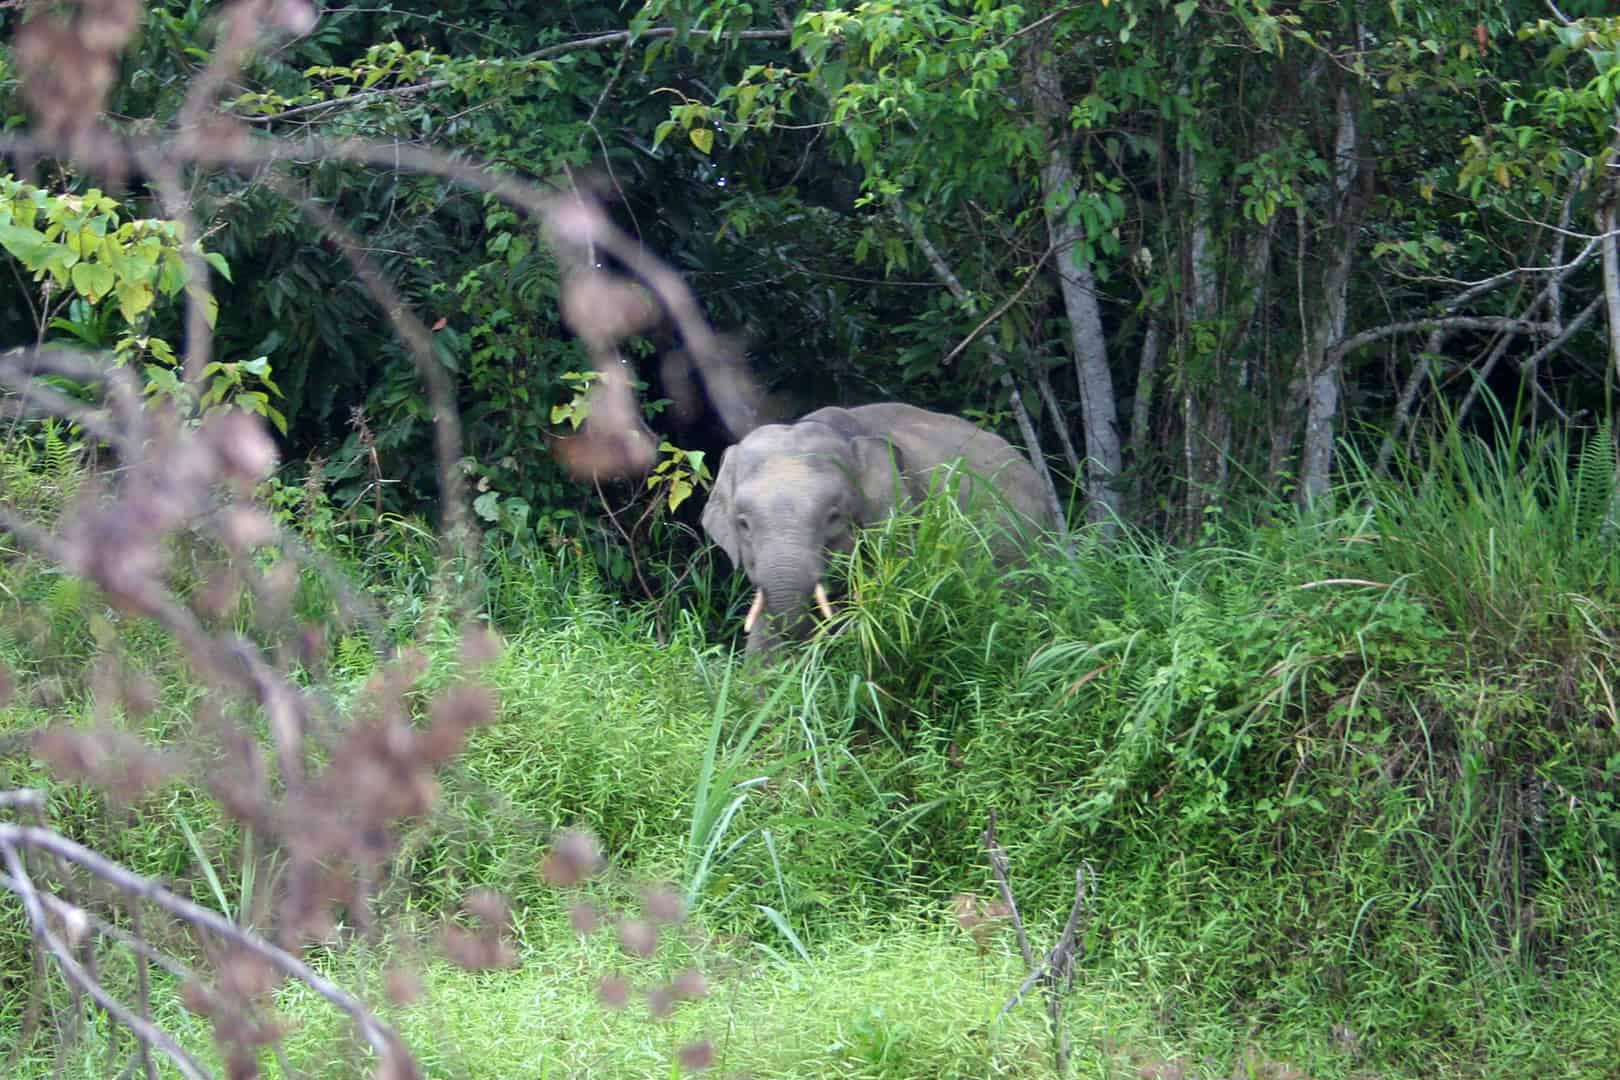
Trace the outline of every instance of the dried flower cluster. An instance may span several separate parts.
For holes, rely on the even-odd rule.
[[[283,1028],[267,1007],[270,993],[295,978],[345,1015],[372,1054],[372,1075],[390,1080],[420,1075],[407,1049],[373,1009],[302,962],[303,948],[372,926],[371,895],[396,854],[402,824],[428,816],[438,798],[437,772],[498,709],[492,693],[472,680],[439,691],[421,707],[422,657],[409,651],[383,667],[351,723],[320,684],[333,627],[367,620],[364,600],[283,537],[253,491],[277,464],[276,446],[261,421],[241,412],[195,419],[143,399],[130,373],[98,358],[48,346],[0,353],[0,391],[10,414],[71,419],[113,459],[52,522],[36,521],[0,504],[0,530],[31,555],[95,586],[112,612],[108,625],[145,620],[173,638],[203,694],[190,713],[192,739],[156,750],[118,727],[164,707],[155,684],[118,656],[115,627],[90,675],[94,727],[57,723],[33,737],[33,751],[61,779],[96,786],[115,805],[132,806],[178,776],[192,776],[230,818],[253,827],[259,868],[280,870],[236,922],[48,828],[38,792],[0,792],[0,812],[34,814],[34,825],[0,818],[0,887],[22,900],[40,958],[72,986],[76,1009],[91,1001],[137,1042],[123,1074],[156,1076],[159,1055],[187,1078],[209,1075],[197,1058],[156,1022],[148,966],[159,963],[180,978],[184,1005],[209,1021],[229,1077],[255,1077],[265,1048],[279,1049]],[[159,133],[111,133],[104,117],[109,94],[147,7],[132,0],[29,2],[12,44],[33,129],[11,142],[18,152],[72,162],[114,188],[138,169],[173,217],[189,215],[185,170],[217,163],[256,169],[283,195],[282,149],[217,111],[213,104],[264,39],[312,30],[318,10],[306,0],[237,0],[218,6],[213,57],[192,82],[176,125]],[[684,341],[686,363],[735,435],[761,419],[762,399],[740,362],[740,350],[711,332],[681,278],[614,227],[599,205],[582,192],[560,197],[421,146],[311,143],[300,154],[396,168],[403,164],[491,191],[550,225],[561,259],[573,269],[562,299],[564,317],[588,344],[601,376],[585,430],[557,450],[580,476],[608,478],[645,470],[653,453],[620,349],[625,338],[668,318]],[[418,322],[329,212],[306,200],[297,203],[354,261],[357,275],[402,336],[424,378],[436,421],[447,524],[460,513],[459,438],[453,389]],[[503,968],[517,962],[507,901],[477,890],[462,902],[469,925],[445,925],[438,940],[448,958],[470,968]],[[685,914],[675,893],[649,889],[640,916],[604,915],[582,901],[569,914],[581,934],[612,926],[628,958],[648,957]],[[543,872],[556,887],[574,887],[605,865],[594,839],[578,833],[561,837]],[[0,670],[0,702],[20,690],[45,709],[73,700],[75,672]],[[300,565],[325,574],[341,601],[326,619],[300,625],[290,616]],[[127,948],[139,974],[139,1002],[124,1004],[98,978],[97,955]],[[644,992],[651,1015],[660,1018],[708,991],[695,968]],[[193,297],[184,372],[197,379],[212,348],[200,303]],[[499,639],[476,625],[462,637],[461,661],[472,670],[498,656]],[[421,978],[398,966],[386,972],[384,994],[398,1006],[421,999]],[[682,1068],[706,1068],[714,1058],[707,1041],[680,1050]],[[48,621],[26,612],[23,640],[50,648]],[[628,1002],[629,980],[609,978],[599,989],[604,1002]],[[55,389],[60,376],[92,391],[88,405]],[[594,271],[599,250],[627,269],[629,278]],[[21,1034],[26,1042],[41,1022],[36,1009]],[[444,598],[443,610],[467,611],[461,598]],[[274,943],[243,927],[272,926]]]
[[[577,897],[568,909],[571,925],[580,936],[591,935],[607,924],[613,926],[621,952],[637,960],[651,958],[661,945],[661,927],[675,927],[685,922],[686,910],[680,894],[667,886],[642,888],[640,896],[641,918],[618,912],[603,913],[587,899]],[[574,889],[600,873],[606,865],[595,837],[581,830],[569,830],[560,834],[541,866],[542,879],[556,888]],[[648,986],[643,991],[649,1015],[655,1020],[667,1020],[681,1002],[700,1000],[708,995],[708,982],[697,967],[688,967],[667,981]],[[611,1010],[626,1009],[635,988],[629,976],[620,971],[601,978],[595,987],[598,1001]],[[713,1045],[705,1038],[682,1047],[676,1055],[681,1067],[692,1072],[710,1067],[713,1061]]]
[[[66,149],[68,156],[103,167],[114,160],[109,133],[99,122],[116,75],[120,55],[137,30],[145,10],[140,0],[79,0],[75,4],[52,5],[50,10],[37,12],[20,26],[13,43],[23,96],[42,137]]]

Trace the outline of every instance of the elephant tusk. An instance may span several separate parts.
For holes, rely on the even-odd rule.
[[[756,593],[745,620],[744,628],[745,632],[752,632],[757,621],[764,611],[765,607],[765,596],[761,588]]]
[[[824,584],[818,582],[814,591],[814,597],[817,605],[824,618],[830,621],[834,618],[834,612],[831,606]]]

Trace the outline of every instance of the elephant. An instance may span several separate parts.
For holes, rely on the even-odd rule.
[[[813,627],[812,603],[825,619],[833,616],[824,579],[829,553],[850,551],[854,529],[873,523],[924,498],[940,471],[956,465],[962,473],[954,496],[965,509],[990,513],[1003,528],[1018,518],[1047,530],[1061,524],[1030,461],[1004,439],[961,418],[900,403],[876,403],[849,408],[829,407],[811,412],[794,423],[760,425],[725,451],[700,523],[756,588],[746,622],[748,654],[771,653],[781,642],[805,639]],[[1019,553],[1010,533],[1002,532],[996,545],[997,561],[1010,562]]]

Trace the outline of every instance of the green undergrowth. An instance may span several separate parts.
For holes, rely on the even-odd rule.
[[[476,733],[445,775],[435,815],[410,828],[381,900],[391,918],[431,926],[475,887],[499,888],[516,909],[522,967],[478,976],[430,966],[431,1004],[397,1016],[439,1075],[659,1075],[680,1037],[624,1015],[605,1020],[588,987],[610,958],[573,942],[536,870],[558,828],[584,825],[601,837],[623,899],[642,881],[669,882],[689,899],[694,926],[727,942],[714,956],[746,970],[674,1023],[729,1033],[733,1076],[1049,1076],[1039,1001],[1024,1002],[994,1040],[972,1036],[1021,975],[1004,936],[981,958],[949,918],[956,896],[994,897],[982,834],[992,813],[1037,950],[1052,943],[1074,896],[1076,869],[1091,868],[1081,964],[1068,1014],[1079,1076],[1607,1076],[1620,1055],[1619,739],[1611,663],[1620,639],[1620,545],[1614,544],[1614,444],[1605,430],[1580,445],[1506,437],[1492,447],[1454,437],[1386,478],[1356,462],[1333,504],[1290,520],[1223,525],[1216,542],[1184,550],[1126,531],[1109,541],[1088,530],[998,572],[983,537],[947,501],[865,534],[842,570],[844,601],[827,633],[763,671],[732,656],[743,590],[705,562],[703,584],[639,605],[606,588],[579,545],[493,545],[483,595],[508,647],[486,676],[500,695],[500,722]],[[208,897],[203,853],[234,897],[233,832],[197,793],[179,785],[117,819],[91,794],[54,786],[53,813],[77,836]],[[120,641],[165,674],[165,701],[144,730],[156,740],[184,739],[189,689],[159,644],[138,636]],[[349,701],[378,663],[362,628],[332,670]],[[382,604],[395,625],[436,616],[412,594],[430,575],[413,571]],[[459,679],[454,634],[429,634],[426,689]],[[323,1021],[291,997],[283,1004],[308,1025],[291,1052],[312,1055]],[[36,767],[0,758],[4,783],[46,783]],[[14,704],[0,729],[37,724],[45,710]],[[17,637],[0,643],[12,665],[35,663]],[[83,643],[97,644],[94,605],[81,603]],[[67,684],[62,712],[84,723],[88,710]],[[374,963],[351,959],[353,979],[376,981]],[[15,1022],[17,1000],[0,994],[0,1024]]]

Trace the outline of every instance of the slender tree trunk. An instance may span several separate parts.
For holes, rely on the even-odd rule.
[[[1303,366],[1306,373],[1307,409],[1301,465],[1300,499],[1307,504],[1325,496],[1331,483],[1334,444],[1340,397],[1341,353],[1333,347],[1343,338],[1347,316],[1348,290],[1356,250],[1359,226],[1366,210],[1373,165],[1358,154],[1360,139],[1354,103],[1348,85],[1341,85],[1338,94],[1334,187],[1336,198],[1332,225],[1336,243],[1325,255],[1318,311],[1307,340]]]
[[[1066,516],[1053,479],[1041,448],[1037,432],[1023,400],[1022,393],[1005,358],[994,344],[986,342],[993,362],[1000,370],[1000,382],[1009,392],[1016,422],[1026,445],[1031,462],[1041,480],[1049,505],[1061,530],[1065,530]],[[928,262],[954,299],[965,305],[971,299],[968,292],[943,256],[929,239],[918,222],[897,205],[896,214],[909,231]]]
[[[1160,322],[1157,316],[1150,313],[1145,333],[1139,361],[1135,395],[1132,408],[1132,419],[1128,434],[1128,447],[1134,461],[1139,461],[1145,449],[1148,425],[1150,421],[1152,397],[1157,375],[1161,338]]]
[[[1306,374],[1302,361],[1290,372],[1281,408],[1273,416],[1270,453],[1268,459],[1268,476],[1272,487],[1277,487],[1283,479],[1284,470],[1293,452],[1306,401]],[[1307,311],[1306,267],[1309,250],[1309,233],[1308,220],[1303,206],[1296,206],[1295,294],[1298,308],[1300,342],[1308,342],[1311,334],[1310,321]]]
[[[1054,261],[1069,328],[1084,427],[1086,456],[1084,481],[1088,499],[1088,518],[1112,533],[1112,524],[1123,516],[1123,498],[1117,483],[1122,467],[1116,400],[1109,366],[1094,275],[1089,268],[1077,262],[1076,252],[1082,236],[1079,226],[1068,221],[1067,211],[1079,191],[1070,160],[1068,118],[1069,111],[1052,47],[1052,28],[1049,22],[1028,38],[1026,74],[1037,120],[1047,135],[1047,158],[1041,174],[1043,203],[1050,242],[1057,252]]]
[[[1602,236],[1602,274],[1607,322],[1610,366],[1615,377],[1620,378],[1620,246],[1615,235],[1616,219],[1615,195],[1612,191],[1599,216],[1598,227]]]
[[[1609,369],[1613,377],[1620,378],[1620,246],[1614,232],[1616,225],[1616,200],[1620,195],[1620,184],[1612,182],[1607,185],[1604,201],[1597,218],[1601,247],[1601,257],[1604,303],[1607,317],[1609,353]],[[1617,467],[1611,499],[1602,529],[1603,535],[1612,537],[1620,526],[1620,467]],[[1616,155],[1611,152],[1610,158],[1611,164]]]
[[[1386,474],[1403,431],[1410,424],[1417,397],[1430,374],[1431,356],[1438,355],[1447,335],[1444,328],[1437,327],[1430,333],[1423,350],[1419,353],[1412,372],[1404,384],[1396,404],[1392,426],[1382,442],[1377,459],[1375,471],[1380,476]]]
[[[1064,422],[1064,414],[1054,392],[1049,376],[1044,368],[1038,368],[1035,376],[1038,390],[1047,409],[1053,418],[1053,425],[1072,475],[1078,479],[1081,469],[1081,463]]]
[[[1183,294],[1182,313],[1184,336],[1181,352],[1183,397],[1182,406],[1185,499],[1183,506],[1185,535],[1190,539],[1198,534],[1206,509],[1224,482],[1225,462],[1223,451],[1230,428],[1221,382],[1222,335],[1210,335],[1211,325],[1219,315],[1219,274],[1209,192],[1199,177],[1196,151],[1190,143],[1184,147],[1179,161],[1180,187],[1184,193],[1190,222],[1185,273],[1189,286]]]

